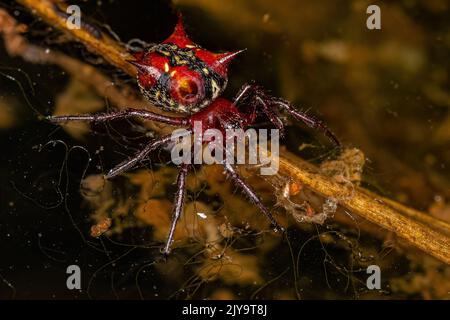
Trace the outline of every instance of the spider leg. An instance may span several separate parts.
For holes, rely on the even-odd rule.
[[[254,84],[244,84],[236,96],[234,102],[236,104],[247,101],[252,97],[262,106],[263,112],[267,115],[271,122],[279,128],[282,136],[282,127],[283,123],[276,114],[270,107],[275,106],[284,110],[297,120],[302,122],[314,129],[322,131],[335,145],[340,146],[340,142],[331,130],[322,122],[314,117],[298,110],[290,103],[282,99],[273,97],[265,93],[265,92],[261,87]]]
[[[113,112],[93,114],[72,115],[56,116],[48,116],[47,119],[54,123],[58,123],[72,121],[104,122],[120,119],[126,119],[132,117],[139,117],[148,120],[164,123],[171,125],[178,126],[184,126],[188,125],[188,119],[183,117],[172,117],[158,114],[148,111],[140,109],[134,109],[130,108],[125,110]]]
[[[233,166],[225,162],[224,161],[223,165],[226,171],[234,183],[238,185],[245,193],[250,199],[270,221],[272,226],[276,232],[283,232],[284,228],[279,225],[270,212],[264,205],[260,199],[253,190],[240,176],[235,170]]]
[[[257,86],[254,84],[245,83],[240,89],[233,100],[235,105],[236,105],[246,98],[249,94],[250,93],[255,90]]]
[[[278,115],[268,106],[267,102],[263,100],[260,96],[256,96],[256,98],[255,98],[262,108],[264,113],[266,114],[272,124],[273,124],[278,128],[280,132],[280,136],[283,137],[284,135],[284,125],[282,121]]]
[[[253,84],[244,84],[238,93],[233,101],[235,105],[247,103],[252,108],[250,113],[246,113],[245,117],[247,124],[253,124],[256,118],[258,104],[262,109],[262,110],[273,124],[280,130],[280,136],[284,136],[284,125],[280,118],[274,111],[269,108],[268,102],[263,99],[258,95],[251,95],[251,93],[262,89],[257,86]]]
[[[170,227],[166,242],[162,252],[164,255],[168,255],[171,250],[171,246],[173,242],[173,238],[177,223],[183,211],[185,199],[186,189],[186,180],[189,164],[181,163],[180,170],[178,174],[177,181],[177,190],[174,201],[174,206],[172,212],[172,218]]]
[[[297,120],[301,121],[310,127],[318,130],[322,131],[324,135],[328,137],[330,141],[334,143],[338,147],[341,145],[339,141],[332,131],[321,121],[310,115],[304,112],[298,110],[294,107],[288,102],[282,99],[271,97],[272,104],[281,107]]]
[[[105,122],[120,119],[126,119],[132,117],[140,117],[144,119],[168,124],[176,126],[184,126],[188,125],[188,118],[184,117],[173,117],[157,114],[146,110],[129,108],[125,110],[115,112],[92,114],[73,115],[55,116],[50,116],[46,118],[50,121],[56,123],[71,121]],[[172,139],[170,134],[150,142],[144,149],[140,151],[131,158],[121,163],[109,171],[105,176],[107,180],[131,168],[148,155],[148,153]]]
[[[165,135],[167,136],[160,137],[156,139],[151,141],[146,147],[137,153],[129,159],[122,162],[109,171],[105,176],[106,180],[114,177],[121,173],[130,169],[140,161],[144,159],[149,153],[157,148],[162,145],[170,141],[173,135]]]

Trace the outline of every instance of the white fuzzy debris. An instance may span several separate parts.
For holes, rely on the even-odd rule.
[[[207,218],[207,215],[205,213],[197,212],[197,214],[200,218],[205,219]]]

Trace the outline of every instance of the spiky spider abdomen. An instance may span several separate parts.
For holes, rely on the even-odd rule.
[[[216,54],[202,48],[189,40],[180,21],[176,27],[174,33],[162,43],[133,54],[135,60],[131,61],[138,69],[137,81],[144,96],[149,100],[164,110],[187,114],[193,114],[206,107],[223,93],[228,81],[227,70],[229,61],[241,51]]]
[[[193,43],[186,35],[180,18],[172,35],[162,43],[133,54],[135,59],[129,62],[137,67],[137,82],[141,91],[146,98],[162,109],[184,114],[180,117],[167,116],[140,109],[128,109],[111,113],[61,116],[52,116],[48,119],[56,123],[74,120],[80,121],[103,122],[132,117],[159,122],[174,126],[184,126],[193,132],[196,124],[201,123],[203,132],[209,129],[217,129],[224,132],[228,129],[245,129],[255,123],[258,113],[266,116],[274,126],[280,130],[280,136],[283,136],[284,124],[279,115],[279,111],[285,111],[294,118],[313,128],[320,130],[337,145],[339,145],[337,138],[322,122],[307,114],[298,110],[285,100],[268,95],[261,87],[251,84],[245,84],[232,101],[221,97],[228,81],[228,64],[240,51],[221,53],[213,53]],[[190,165],[182,163],[177,179],[177,190],[175,197],[171,223],[163,253],[169,254],[176,226],[184,207],[186,179]],[[237,173],[233,164],[224,160],[222,164],[226,172],[233,182],[242,189],[247,196],[269,220],[275,231],[284,230],[278,224],[269,210],[253,190]],[[134,167],[146,158],[150,152],[172,140],[171,134],[151,140],[141,151],[112,169],[104,176],[107,180]]]

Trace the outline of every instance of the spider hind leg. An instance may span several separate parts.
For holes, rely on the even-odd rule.
[[[256,194],[252,188],[246,183],[236,171],[234,167],[228,163],[224,163],[223,165],[228,175],[234,183],[240,187],[248,197],[252,203],[254,203],[260,210],[268,219],[276,232],[284,232],[284,228],[278,224],[278,223],[275,219],[272,214],[262,202],[260,198]]]
[[[186,192],[186,179],[189,167],[189,164],[181,164],[177,179],[177,190],[175,196],[170,228],[164,248],[162,250],[163,255],[166,256],[170,253],[174,235],[175,230],[180,217],[183,212],[185,200]]]

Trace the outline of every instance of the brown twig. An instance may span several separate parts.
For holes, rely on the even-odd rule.
[[[362,188],[356,187],[349,189],[341,184],[321,174],[312,168],[310,164],[299,158],[294,155],[284,152],[280,159],[280,172],[298,181],[306,187],[325,197],[338,199],[340,205],[352,212],[388,230],[393,232],[398,236],[406,240],[410,243],[450,265],[450,239],[448,235],[450,229],[449,224],[445,222],[377,195]]]
[[[449,224],[418,211],[407,207],[389,199],[384,198],[361,188],[355,187],[350,190],[345,186],[322,174],[308,163],[294,155],[282,151],[280,158],[280,173],[295,180],[299,183],[324,197],[336,199],[342,207],[396,234],[418,248],[450,265],[450,229]],[[107,35],[97,38],[86,30],[82,29],[68,30],[65,19],[55,13],[52,2],[48,0],[18,0],[18,2],[27,7],[35,14],[51,25],[64,31],[75,40],[84,44],[88,50],[102,57],[107,61],[130,75],[135,76],[136,70],[126,60],[129,56],[125,49]]]
[[[133,76],[136,74],[136,70],[134,66],[125,61],[132,58],[126,50],[114,40],[106,34],[102,34],[101,38],[98,38],[87,30],[83,28],[77,29],[78,28],[69,29],[67,23],[67,19],[58,14],[55,9],[56,1],[42,0],[19,0],[18,2],[29,8],[33,14],[42,18],[46,23],[69,33],[73,39],[85,45],[87,49],[101,57],[111,64]],[[60,7],[62,12],[65,12],[67,5],[61,3],[57,6]]]

